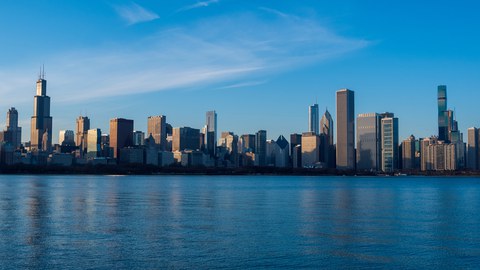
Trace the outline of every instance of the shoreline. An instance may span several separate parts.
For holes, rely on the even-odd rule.
[[[410,171],[406,172],[400,171],[388,174],[379,172],[342,171],[334,169],[316,169],[261,167],[225,168],[189,167],[166,167],[162,168],[153,166],[145,165],[80,165],[68,167],[49,165],[45,166],[17,164],[12,166],[0,166],[0,174],[7,175],[188,175],[233,176],[237,175],[242,176],[254,175],[275,176],[341,176],[360,177],[364,176],[373,177],[404,177],[408,176],[441,177],[462,177],[480,177],[480,171]]]

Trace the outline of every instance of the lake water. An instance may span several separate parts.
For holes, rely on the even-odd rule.
[[[222,269],[283,269],[356,268],[365,269],[388,268],[419,269],[423,268],[478,269],[480,265],[480,178],[450,178],[400,177],[382,178],[352,177],[182,176],[0,176],[0,269],[7,269]]]

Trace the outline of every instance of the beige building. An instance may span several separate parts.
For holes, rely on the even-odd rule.
[[[148,117],[147,128],[147,132],[146,136],[147,138],[151,135],[154,139],[156,144],[160,146],[160,150],[164,151],[167,147],[166,148],[167,143],[166,138],[167,138],[166,117],[167,116],[161,115],[157,116],[152,116]]]
[[[415,150],[415,146],[416,140],[415,138],[412,134],[411,136],[402,142],[402,168],[405,170],[412,170],[416,169],[415,164],[416,155]]]
[[[438,137],[431,137],[423,140],[422,145],[421,168],[422,171],[453,171],[458,169],[458,165],[457,150],[458,145],[454,143],[446,143],[442,141],[438,140]]]
[[[88,117],[84,116],[79,116],[76,120],[75,140],[76,146],[81,147],[82,151],[86,149],[87,147],[88,142],[87,135],[88,131],[90,128],[90,120]]]
[[[320,136],[313,132],[302,133],[302,145],[301,143],[302,155],[301,157],[302,161],[302,167],[304,168],[309,167],[313,167],[317,166],[320,161]]]

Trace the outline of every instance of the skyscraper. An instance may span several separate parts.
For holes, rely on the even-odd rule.
[[[255,147],[255,135],[253,134],[245,134],[241,136],[241,138],[243,143],[242,148],[243,146],[242,152],[255,152],[256,148]]]
[[[319,109],[318,104],[313,104],[315,105],[309,106],[309,132],[313,132],[318,135],[319,135]]]
[[[443,141],[447,141],[448,139],[448,122],[447,99],[447,87],[444,85],[440,85],[437,90],[438,94],[438,126],[439,132],[438,139]]]
[[[301,161],[301,146],[302,136],[303,135],[294,133],[290,135],[290,146],[291,162],[293,167],[295,168],[299,168],[302,166]],[[295,151],[296,147],[298,151]]]
[[[402,169],[405,170],[412,170],[417,169],[415,159],[416,161],[416,140],[415,138],[412,134],[411,136],[402,142]]]
[[[87,143],[88,138],[87,134],[89,129],[90,129],[90,119],[86,116],[79,116],[76,120],[76,127],[75,140],[76,146],[80,147],[80,149],[82,152],[86,150],[88,141]]]
[[[321,142],[320,161],[325,163],[328,168],[335,168],[335,157],[334,134],[334,123],[333,119],[328,110],[326,110],[320,121],[320,136]]]
[[[87,153],[87,157],[92,158],[98,157],[101,156],[102,151],[101,147],[102,143],[102,137],[101,130],[99,129],[89,129],[87,132],[87,138],[88,136],[87,143],[88,143],[86,148]]]
[[[42,70],[37,81],[36,86],[36,94],[34,97],[34,110],[33,115],[31,118],[31,147],[32,151],[42,150],[49,152],[51,148],[52,142],[52,118],[50,115],[50,97],[46,95],[47,86],[47,82],[45,79],[45,74],[44,70]]]
[[[162,115],[158,116],[152,116],[148,117],[148,121],[147,136],[148,138],[151,134],[154,139],[156,144],[159,145],[161,151],[167,150],[166,149],[166,143],[167,133],[166,116]]]
[[[74,132],[71,130],[60,130],[59,133],[59,137],[58,142],[61,147],[62,144],[66,144],[73,145],[74,143]]]
[[[398,157],[399,159],[398,150],[398,119],[391,114],[388,113],[382,117],[381,122],[381,144],[382,158],[381,162],[382,166],[382,171],[387,172],[394,172],[398,167]]]
[[[290,162],[289,157],[290,159],[289,149],[289,145],[288,141],[283,137],[285,136],[280,135],[276,141],[275,144],[274,154],[275,162],[274,161],[275,167],[288,167],[288,166]]]
[[[133,145],[136,146],[141,146],[145,145],[145,133],[141,131],[134,131],[133,134]]]
[[[110,120],[110,146],[113,151],[113,157],[118,159],[119,157],[120,149],[126,147],[133,146],[133,137],[134,121],[132,120],[120,118],[115,118]]]
[[[368,113],[364,114],[359,114],[357,118],[357,150],[356,152],[357,170],[371,170],[376,171],[380,170],[381,158],[381,149],[380,118],[379,114],[375,113]]]
[[[172,143],[172,151],[196,150],[200,149],[200,130],[188,127],[181,127],[177,128],[173,128]]]
[[[473,127],[468,129],[468,141],[467,156],[468,154],[467,163],[467,168],[471,170],[479,170],[480,168],[480,129]]]
[[[355,122],[354,92],[345,88],[336,92],[337,118],[337,135],[336,158],[337,169],[344,170],[348,170],[355,169]]]
[[[256,145],[255,158],[255,164],[258,166],[266,166],[266,156],[267,152],[266,151],[267,131],[263,130],[261,130],[256,133],[256,140],[255,147]]]
[[[10,142],[14,147],[15,148],[19,148],[21,145],[21,132],[22,128],[18,126],[18,111],[13,107],[8,110],[7,114],[7,118],[6,131],[11,134],[9,134],[10,138],[8,139],[11,139],[6,141]]]
[[[208,111],[206,114],[206,121],[205,146],[208,154],[212,155],[210,156],[215,156],[216,152],[217,140],[217,115],[215,111]]]
[[[315,167],[320,161],[320,136],[313,132],[302,133],[301,163],[303,168]]]

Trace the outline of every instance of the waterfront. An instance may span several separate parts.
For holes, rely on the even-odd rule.
[[[39,269],[91,268],[120,269],[159,269],[164,268],[187,269],[305,268],[317,269],[322,268],[453,268],[472,269],[478,267],[480,260],[480,178],[386,177],[362,177],[194,176],[0,176],[0,269],[34,268]]]

